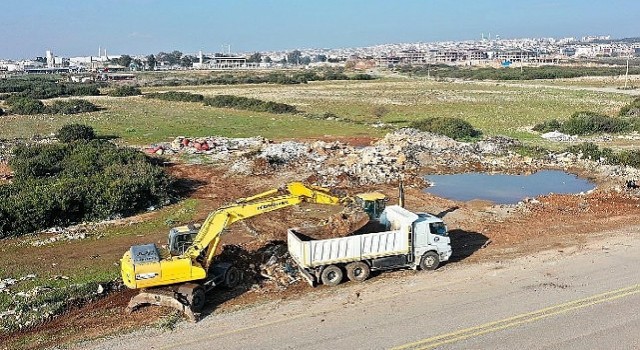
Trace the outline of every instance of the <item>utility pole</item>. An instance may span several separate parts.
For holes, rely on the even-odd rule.
[[[624,88],[626,91],[628,82],[629,66],[629,56],[627,56],[626,67],[625,81]]]

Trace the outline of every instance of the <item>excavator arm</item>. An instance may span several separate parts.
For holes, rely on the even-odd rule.
[[[234,204],[223,207],[210,214],[201,227],[192,244],[187,249],[182,256],[197,260],[204,252],[207,256],[203,262],[203,268],[207,269],[212,261],[219,243],[221,235],[226,228],[235,222],[246,219],[265,213],[300,204],[303,201],[322,204],[340,204],[340,199],[332,195],[325,188],[306,186],[299,182],[294,182],[287,185],[288,194],[269,198],[278,191],[272,190],[250,197],[241,199]]]

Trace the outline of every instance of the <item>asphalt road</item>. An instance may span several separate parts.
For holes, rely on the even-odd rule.
[[[442,349],[640,349],[640,228],[634,228],[582,247],[542,253],[514,260],[479,264],[451,264],[433,273],[416,273],[408,271],[385,274],[361,284],[347,283],[335,288],[320,288],[300,297],[266,304],[230,313],[211,315],[196,324],[183,322],[172,332],[149,329],[118,337],[87,344],[80,344],[78,348],[170,349]]]

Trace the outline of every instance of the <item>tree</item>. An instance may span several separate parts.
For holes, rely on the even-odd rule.
[[[133,60],[131,56],[127,55],[122,55],[121,57],[112,59],[110,60],[114,63],[125,67],[129,67]]]
[[[180,65],[184,67],[192,67],[194,62],[198,61],[197,60],[197,58],[193,56],[189,55],[186,55],[182,57],[180,61]]]
[[[133,59],[133,61],[132,61],[135,66],[135,70],[140,69],[144,67],[144,65],[141,59]]]
[[[151,70],[155,70],[155,69],[157,62],[155,56],[151,54],[151,55],[146,56],[146,63],[147,67]]]
[[[299,50],[295,50],[287,54],[287,62],[290,64],[300,64],[301,57],[301,53]]]
[[[175,50],[168,54],[168,61],[170,65],[176,65],[180,63],[183,55],[183,53],[177,50]]]
[[[316,54],[315,61],[318,62],[326,62],[327,60],[327,56],[323,54],[318,54],[317,56]]]
[[[311,63],[311,58],[309,56],[305,56],[301,58],[299,63],[303,65],[307,65]]]
[[[267,63],[271,63],[272,61],[271,57],[267,56],[264,58],[264,62]]]
[[[261,53],[257,52],[254,53],[248,57],[247,62],[250,63],[259,63],[262,61],[262,57]]]

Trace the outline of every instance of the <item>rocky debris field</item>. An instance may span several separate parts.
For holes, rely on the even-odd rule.
[[[477,171],[515,173],[528,173],[547,168],[574,169],[578,172],[582,169],[593,177],[603,177],[638,178],[639,173],[637,169],[621,166],[607,166],[600,160],[585,159],[582,155],[565,152],[549,153],[539,159],[517,154],[517,147],[522,145],[517,140],[500,136],[486,138],[476,142],[459,142],[447,137],[413,129],[401,129],[388,134],[383,138],[366,146],[358,147],[339,141],[292,141],[276,142],[260,137],[246,138],[205,137],[192,139],[178,136],[173,142],[157,144],[145,149],[148,153],[171,156],[189,155],[196,154],[215,164],[228,164],[227,176],[267,175],[289,169],[308,175],[307,181],[329,187],[343,187],[395,183],[399,180],[421,183],[420,175],[427,173],[451,173]]]

